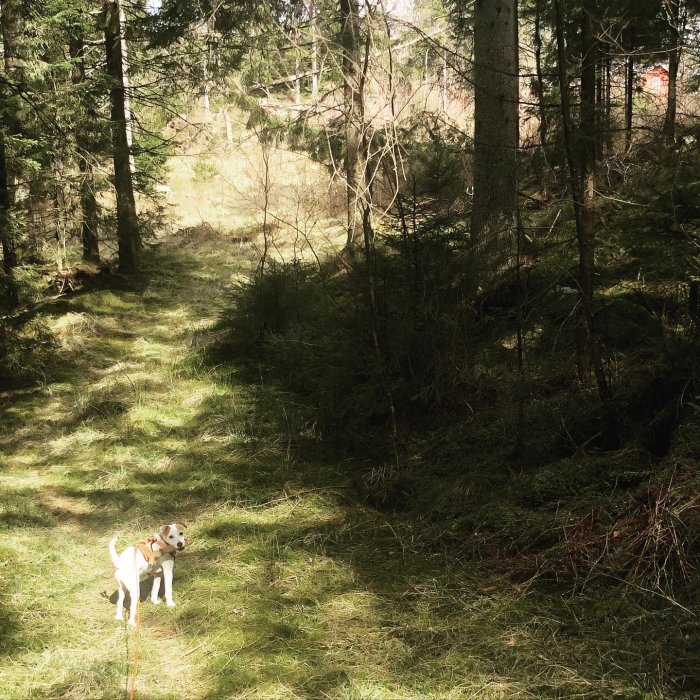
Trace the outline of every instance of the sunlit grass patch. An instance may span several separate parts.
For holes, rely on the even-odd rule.
[[[62,435],[52,440],[48,444],[52,454],[56,456],[62,456],[73,452],[77,449],[91,447],[97,444],[111,440],[115,437],[90,426],[83,426],[80,428],[70,433]]]
[[[61,345],[64,349],[80,347],[84,345],[86,335],[91,335],[94,331],[96,324],[95,318],[85,313],[70,312],[56,318],[51,324],[53,333],[55,338],[60,341]]]
[[[136,292],[121,291],[117,292],[109,290],[99,290],[81,296],[78,302],[94,314],[103,314],[108,316],[112,315],[116,316],[126,314],[143,312],[143,302],[141,296]]]

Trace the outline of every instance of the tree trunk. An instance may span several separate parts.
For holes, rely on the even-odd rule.
[[[310,21],[311,33],[311,44],[310,48],[311,58],[311,94],[314,101],[318,98],[319,88],[319,77],[318,70],[319,66],[318,57],[318,41],[317,18],[317,13],[315,0],[310,0],[308,4],[308,12]]]
[[[210,93],[210,87],[208,71],[206,60],[204,58],[202,67],[203,77],[203,83],[201,96],[202,120],[204,124],[210,124],[212,120]]]
[[[628,151],[632,145],[633,123],[634,91],[634,77],[635,65],[634,60],[635,38],[635,29],[633,26],[628,29],[627,34],[626,49],[628,53],[625,65],[625,150]]]
[[[675,139],[677,105],[677,83],[683,44],[684,26],[685,22],[681,10],[681,0],[671,0],[668,4],[670,15],[669,22],[672,29],[672,46],[668,56],[669,66],[668,70],[669,76],[667,105],[663,128],[664,138],[673,145]]]
[[[448,67],[446,54],[443,53],[442,59],[440,87],[441,109],[443,114],[447,114],[448,102]]]
[[[95,193],[95,180],[92,165],[87,158],[79,157],[80,183],[79,195],[82,214],[81,234],[82,250],[82,260],[99,264],[100,257],[98,227],[99,217],[99,208]]]
[[[344,166],[346,178],[347,206],[347,232],[346,247],[349,251],[355,248],[358,219],[359,201],[362,195],[363,186],[362,169],[359,154],[362,132],[362,96],[360,90],[360,24],[357,0],[340,0],[341,37],[345,128],[345,151]]]
[[[605,133],[606,152],[610,152],[613,145],[613,140],[612,136],[613,132],[612,121],[612,70],[611,47],[608,43],[606,46],[606,54],[604,63],[605,67],[605,92],[604,96],[605,104],[605,115],[604,119],[606,134]]]
[[[474,20],[474,77],[475,99],[474,160],[474,192],[472,218],[472,267],[476,282],[482,281],[494,271],[501,270],[513,262],[517,207],[517,151],[519,144],[519,66],[517,0],[476,0]]]
[[[525,404],[527,397],[527,389],[524,359],[525,348],[524,343],[524,314],[527,298],[522,272],[522,246],[524,235],[520,210],[516,214],[517,219],[516,240],[516,275],[517,297],[516,334],[517,379],[515,383],[515,397],[517,408],[517,414],[515,434],[515,443],[513,449],[514,456],[521,458],[526,456],[526,446]]]
[[[542,67],[542,37],[541,32],[542,10],[542,0],[537,0],[535,10],[534,33],[534,51],[536,82],[535,84],[539,113],[539,129],[540,143],[543,153],[546,148],[548,127],[544,91],[544,83]]]
[[[592,360],[592,349],[589,341],[590,331],[588,316],[591,312],[593,299],[595,220],[594,204],[595,190],[595,169],[597,154],[596,111],[596,43],[593,36],[589,11],[590,0],[584,3],[584,14],[581,30],[581,75],[579,143],[580,228],[578,232],[579,252],[579,273],[580,297],[576,312],[576,351],[579,380],[584,386],[588,386]]]
[[[205,25],[205,35],[206,47],[201,53],[202,84],[201,88],[200,103],[202,111],[202,122],[209,125],[212,121],[211,98],[211,73],[210,69],[211,63],[210,32],[210,26],[208,18]]]
[[[112,132],[112,145],[114,169],[114,182],[116,197],[119,269],[124,273],[136,272],[140,268],[141,241],[133,187],[129,138],[130,117],[127,110],[128,100],[124,71],[122,31],[119,0],[107,0],[104,5],[105,17],[105,38],[107,65],[107,72],[112,82],[110,93]]]
[[[602,47],[599,41],[596,41],[595,54],[596,52],[595,75],[596,84],[595,107],[595,112],[596,120],[595,124],[596,134],[596,161],[602,160],[605,143],[605,135],[607,131],[605,123],[605,96],[606,92],[605,85],[605,65]]]
[[[564,139],[570,179],[579,254],[579,297],[576,309],[576,351],[578,375],[582,384],[587,385],[592,367],[601,401],[606,402],[608,397],[608,387],[602,364],[601,354],[593,320],[595,217],[593,202],[595,190],[595,63],[596,49],[591,24],[592,8],[586,8],[590,1],[585,2],[581,41],[582,47],[580,137],[578,150],[574,147],[575,135],[572,123],[568,79],[566,72],[566,57],[562,0],[555,0],[557,56]]]
[[[221,109],[225,126],[227,149],[232,149],[234,144],[233,132],[233,128],[230,115],[228,111],[227,107],[223,106]]]
[[[129,151],[129,164],[132,180],[134,179],[136,171],[133,150],[133,124],[131,108],[131,88],[129,74],[129,70],[128,47],[126,37],[126,18],[124,7],[123,0],[114,0],[118,8],[121,61],[121,81],[123,86],[124,102],[124,115],[126,134]]]
[[[77,126],[76,140],[79,147],[83,152],[78,154],[78,165],[80,174],[79,195],[82,217],[81,230],[82,260],[98,263],[100,259],[98,231],[99,209],[96,194],[95,179],[87,143],[87,135],[81,121]],[[69,52],[73,62],[72,83],[79,88],[85,84],[85,63],[84,59],[85,49],[83,36],[73,36],[69,42]],[[97,115],[89,102],[79,96],[89,121],[97,120]]]
[[[1,124],[0,133],[0,242],[2,246],[3,262],[3,270],[5,278],[4,291],[4,302],[8,308],[15,308],[19,303],[17,287],[14,274],[18,260],[12,214],[15,203],[16,179],[12,171],[10,154],[8,150],[6,135],[17,133],[18,125],[15,118],[9,117],[9,123]],[[9,80],[21,80],[18,52],[18,41],[20,33],[20,6],[17,0],[3,0],[1,7],[1,17],[4,64],[4,73]],[[2,89],[3,102],[11,100],[6,84]],[[3,105],[5,116],[15,113],[8,105]]]
[[[4,305],[8,308],[13,309],[18,305],[19,299],[14,274],[18,262],[11,220],[12,196],[12,191],[10,187],[7,166],[7,155],[5,135],[0,131],[0,242],[2,246],[4,282],[3,296]]]

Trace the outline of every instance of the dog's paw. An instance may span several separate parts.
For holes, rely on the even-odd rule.
[[[161,602],[162,601],[158,598],[151,598],[151,600],[152,604],[157,605],[159,605]]]
[[[127,623],[129,627],[136,628],[137,626],[136,621],[131,619],[129,619],[128,623]]]
[[[175,607],[176,605],[176,604],[173,600],[169,600],[168,602],[167,600],[167,606],[170,607]]]

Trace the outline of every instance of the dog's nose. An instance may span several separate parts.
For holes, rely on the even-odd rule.
[[[177,544],[178,548],[182,548],[184,547],[184,543],[180,542]]]

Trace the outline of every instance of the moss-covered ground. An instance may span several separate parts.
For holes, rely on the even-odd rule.
[[[645,698],[692,697],[674,690],[666,647],[646,630],[673,620],[674,604],[658,597],[574,595],[502,576],[503,565],[470,557],[467,548],[447,549],[410,517],[377,511],[355,498],[340,463],[316,456],[305,459],[289,449],[291,436],[260,417],[282,409],[270,387],[242,382],[231,367],[212,367],[199,360],[212,339],[224,289],[250,268],[244,249],[222,237],[193,248],[174,236],[149,250],[145,273],[136,285],[85,292],[44,307],[42,315],[61,343],[56,362],[37,389],[2,393],[0,415],[0,693],[2,700],[55,699],[127,698],[135,644],[135,633],[113,619],[115,586],[106,543],[117,534],[123,547],[175,519],[185,521],[192,546],[177,561],[174,609],[142,603],[136,697],[142,700],[306,699],[376,699]]]

